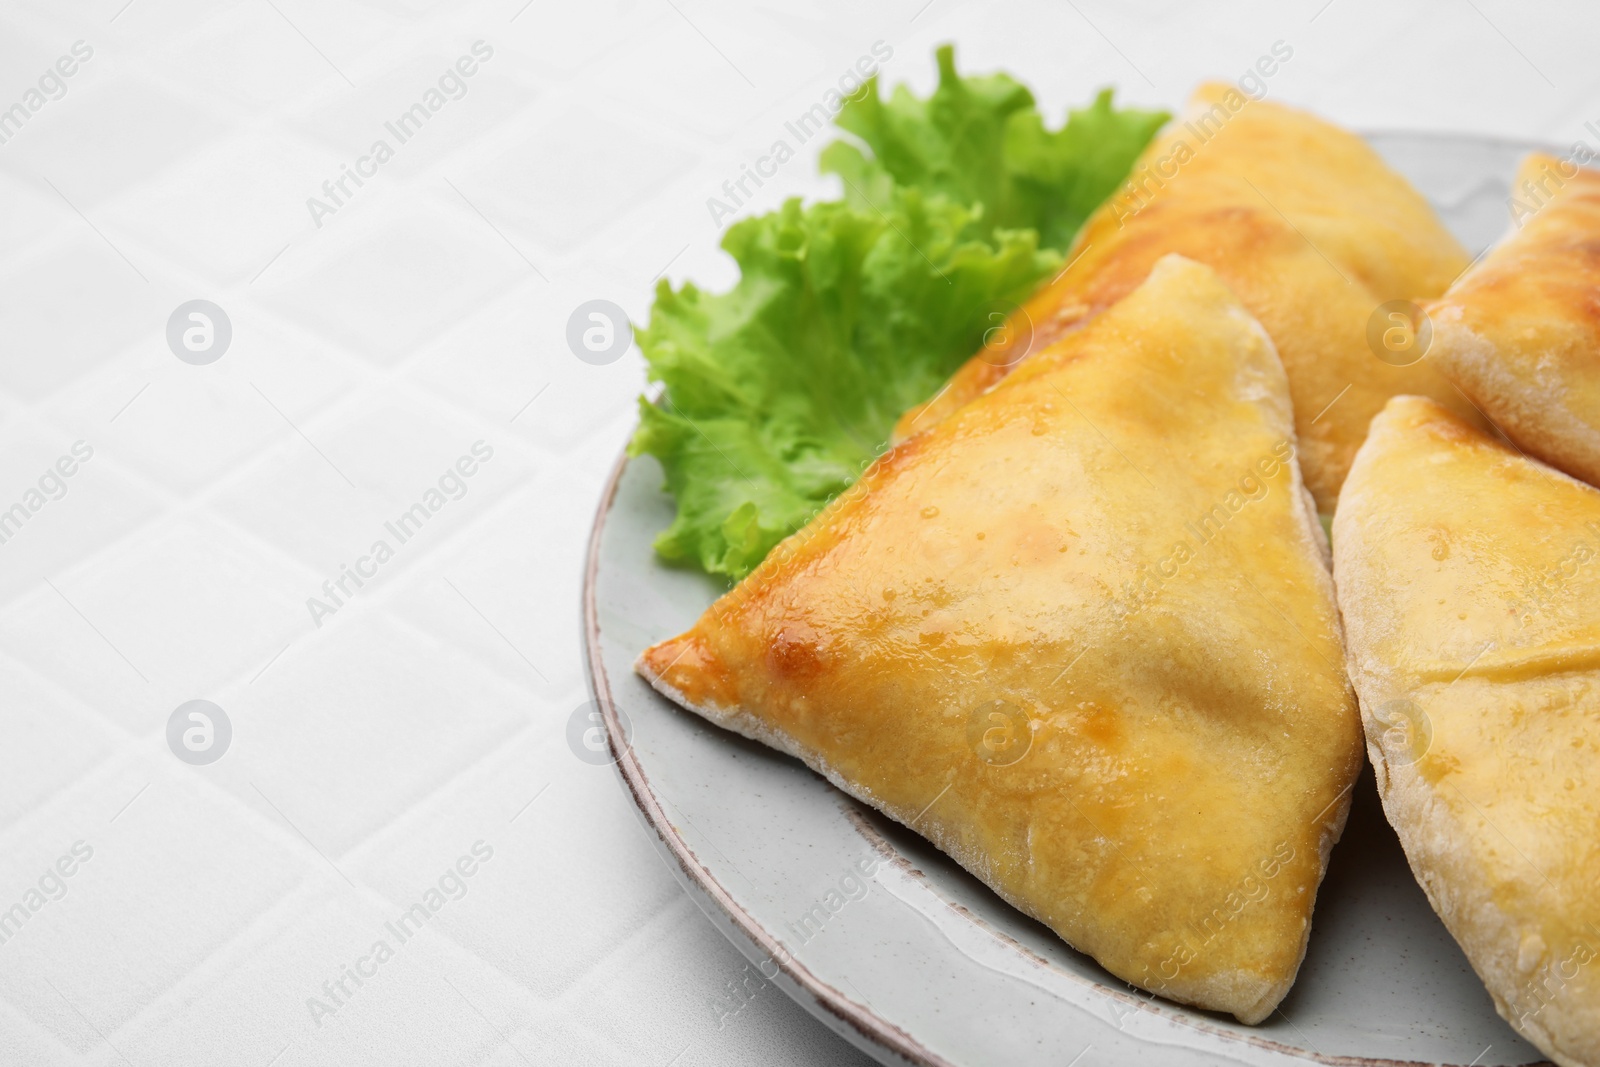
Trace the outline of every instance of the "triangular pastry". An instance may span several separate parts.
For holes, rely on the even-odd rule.
[[[1289,989],[1304,953],[1314,898],[1361,762],[1359,717],[1346,679],[1324,539],[1300,480],[1286,379],[1269,338],[1209,269],[1174,255],[1160,262],[1143,287],[939,425],[889,450],[845,493],[681,635],[646,650],[636,668],[663,693],[714,722],[798,757],[846,791],[924,835],[999,893],[1129,983],[1254,1023],[1266,1017]]]
[[[1600,485],[1600,171],[1581,169],[1550,156],[1535,153],[1522,163],[1513,192],[1513,213],[1520,227],[1429,308],[1433,337],[1427,358],[1466,393],[1499,429],[1525,451],[1589,483]]]
[[[1424,200],[1359,137],[1299,110],[1246,98],[1233,85],[1209,84],[1198,89],[1186,112],[1148,146],[1125,186],[1091,216],[1068,254],[1069,267],[1028,302],[991,346],[972,358],[928,404],[905,414],[896,430],[901,437],[923,430],[1005,376],[1025,352],[1036,352],[1136,288],[1161,256],[1175,252],[1211,266],[1273,337],[1288,377],[1305,479],[1321,511],[1331,514],[1341,482],[1374,414],[1396,393],[1428,394],[1470,416],[1471,408],[1441,376],[1406,345],[1380,359],[1368,337],[1370,324],[1393,325],[1379,305],[1440,295],[1470,260]]]
[[[1359,694],[1380,795],[1420,885],[1489,990],[1501,1015],[1560,1065],[1600,1065],[1600,492],[1517,453],[1422,398],[1396,397],[1376,420],[1346,483],[1333,526],[1335,572],[1348,638],[1350,672]]]

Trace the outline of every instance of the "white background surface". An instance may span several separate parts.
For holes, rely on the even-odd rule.
[[[636,351],[611,366],[586,366],[565,347],[566,318],[581,301],[606,297],[643,320],[655,276],[726,286],[732,275],[705,203],[880,39],[894,47],[885,77],[930,86],[933,45],[953,39],[964,71],[1006,68],[1034,87],[1053,119],[1109,83],[1130,103],[1174,107],[1201,77],[1236,77],[1280,39],[1293,48],[1269,93],[1358,128],[1449,129],[1569,142],[1600,117],[1597,8],[1474,0],[1428,3],[993,3],[759,4],[697,0],[455,3],[386,0],[8,0],[0,5],[0,109],[10,106],[79,39],[94,55],[0,152],[0,509],[11,506],[79,439],[94,457],[0,549],[0,910],[18,901],[77,840],[94,854],[0,949],[0,1064],[53,1064],[837,1064],[860,1057],[757,978],[678,890],[608,769],[582,763],[567,746],[566,723],[584,698],[577,617],[582,548],[603,476],[629,433],[644,373]],[[305,603],[481,439],[494,456],[337,614],[315,626]],[[494,57],[336,213],[315,226],[305,201],[358,156],[480,38]],[[181,764],[165,746],[167,716],[192,697],[221,704],[236,732],[227,756],[206,768]],[[233,321],[232,347],[209,367],[180,363],[163,337],[170,312],[195,297],[216,301]],[[494,851],[418,936],[402,945],[385,928],[478,841]],[[306,1002],[383,938],[397,951],[318,1024]],[[816,138],[745,210],[831,189],[813,175]]]

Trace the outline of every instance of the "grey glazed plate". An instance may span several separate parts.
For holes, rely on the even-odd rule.
[[[620,776],[675,872],[705,913],[766,975],[826,1024],[882,1063],[948,1065],[1098,1064],[1137,1061],[1173,1065],[1382,1064],[1521,1065],[1543,1060],[1498,1017],[1487,994],[1414,882],[1367,773],[1359,785],[1350,820],[1320,893],[1308,953],[1293,991],[1267,1023],[1253,1027],[1142,995],[1011,907],[923,840],[848,798],[796,761],[717,728],[661,698],[631,671],[641,649],[687,628],[722,589],[706,576],[660,566],[650,540],[673,516],[659,466],[649,457],[619,463],[601,501],[590,545],[584,600],[589,676]],[[1389,133],[1370,137],[1375,147],[1426,194],[1470,252],[1481,252],[1507,229],[1509,181],[1520,157],[1534,146],[1462,136]]]

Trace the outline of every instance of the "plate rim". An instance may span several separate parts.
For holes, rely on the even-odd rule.
[[[856,1044],[864,1040],[919,1067],[960,1067],[924,1045],[907,1031],[823,981],[789,953],[778,940],[723,887],[670,822],[629,742],[616,707],[601,647],[597,592],[601,542],[624,474],[632,458],[625,444],[603,483],[586,546],[581,595],[581,619],[586,680],[602,718],[613,767],[644,825],[658,838],[658,846],[677,866],[675,873],[701,909],[727,937],[734,931],[776,968],[769,981],[782,976],[808,996],[800,1005],[837,1033]],[[1344,1064],[1360,1067],[1428,1067],[1427,1062],[1355,1056],[1329,1056],[1268,1039],[1198,1025],[1193,1030],[1206,1038],[1297,1058],[1309,1063]],[[1365,141],[1394,137],[1412,140],[1467,140],[1521,151],[1560,154],[1553,144],[1522,138],[1452,131],[1400,129],[1356,130]],[[713,903],[722,915],[708,913],[700,899]],[[1161,1012],[1176,1023],[1189,1022]],[[746,946],[731,938],[744,955]]]

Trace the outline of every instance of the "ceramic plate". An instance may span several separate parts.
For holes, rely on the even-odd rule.
[[[686,629],[722,589],[706,576],[660,566],[649,546],[673,514],[655,461],[620,461],[599,508],[590,546],[584,605],[591,684],[619,775],[681,881],[716,925],[775,983],[834,1030],[883,1063],[948,1065],[1097,1064],[1136,1060],[1172,1066],[1293,1063],[1502,1065],[1542,1063],[1541,1055],[1498,1017],[1487,994],[1412,878],[1368,774],[1359,786],[1350,819],[1319,896],[1309,950],[1293,990],[1269,1021],[1254,1027],[1143,995],[1018,912],[918,837],[845,796],[798,762],[719,729],[661,699],[630,668],[643,647]],[[1370,137],[1375,147],[1427,195],[1469,250],[1477,253],[1504,234],[1513,166],[1531,146],[1460,136],[1385,134]]]

